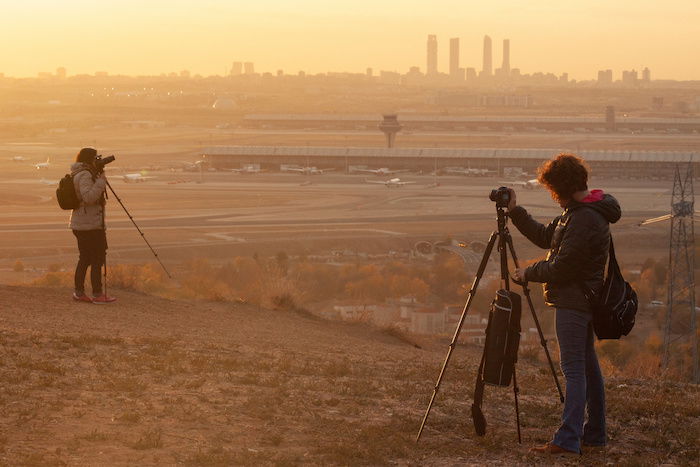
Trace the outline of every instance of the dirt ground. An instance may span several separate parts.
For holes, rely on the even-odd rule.
[[[700,393],[697,387],[658,380],[607,379],[609,447],[584,451],[583,457],[544,459],[527,454],[527,447],[548,440],[558,421],[560,407],[551,376],[538,350],[521,353],[519,368],[523,445],[517,443],[511,389],[487,387],[485,405],[489,432],[482,438],[475,436],[468,411],[480,348],[469,346],[457,347],[420,444],[413,442],[447,348],[445,341],[421,339],[359,324],[328,322],[297,312],[262,310],[243,305],[200,302],[171,301],[126,291],[115,291],[120,300],[109,307],[71,303],[61,289],[0,286],[0,465],[358,465],[485,465],[544,464],[573,465],[697,465],[700,428]]]
[[[553,383],[539,352],[524,352],[519,370],[524,443],[517,445],[511,389],[487,388],[486,410],[490,433],[484,438],[475,437],[469,416],[470,397],[480,349],[462,345],[456,351],[421,443],[413,441],[448,344],[362,325],[323,321],[302,313],[267,310],[227,303],[172,301],[124,290],[114,291],[120,301],[105,307],[73,304],[64,290],[26,286],[49,268],[71,270],[76,258],[75,241],[67,227],[68,213],[59,210],[51,196],[79,146],[94,145],[118,158],[111,170],[113,186],[166,265],[174,270],[195,257],[222,261],[238,255],[317,254],[337,249],[381,253],[410,250],[417,241],[453,238],[484,242],[495,226],[493,206],[486,197],[502,180],[440,177],[440,187],[433,188],[434,177],[408,174],[400,178],[417,182],[396,191],[365,183],[364,176],[332,174],[308,178],[290,174],[266,174],[250,177],[226,173],[193,174],[162,169],[173,162],[194,161],[202,147],[211,144],[320,144],[368,145],[369,136],[285,135],[173,129],[153,131],[67,133],[44,140],[0,141],[0,199],[4,207],[0,224],[0,285],[0,300],[0,465],[295,465],[300,464],[503,465],[544,463],[526,453],[530,445],[547,441],[556,426],[560,409]],[[607,380],[610,445],[605,451],[587,451],[582,458],[549,460],[545,463],[635,465],[698,464],[700,401],[697,387],[658,380],[611,379]],[[668,227],[661,225],[639,228],[638,221],[669,212],[670,182],[594,180],[591,186],[614,193],[623,206],[624,217],[613,229],[622,262],[632,269],[648,258],[668,258]],[[108,202],[109,264],[154,262],[150,251],[113,197]],[[519,200],[542,221],[559,213],[543,190],[519,191]],[[518,138],[457,136],[441,139],[446,146],[520,144]],[[631,147],[640,142],[623,137],[618,141],[587,141],[580,147]],[[522,260],[542,255],[514,231],[515,245]],[[125,184],[118,178],[123,172],[142,171],[155,178],[147,183]],[[564,143],[576,148],[575,134],[552,141],[528,142],[532,148]],[[416,135],[412,144],[433,146],[436,137]],[[40,171],[32,166],[51,155],[52,167]],[[15,155],[27,156],[27,161],[11,162]],[[678,140],[678,149],[693,142]]]

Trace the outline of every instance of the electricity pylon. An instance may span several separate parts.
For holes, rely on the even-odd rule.
[[[700,383],[700,373],[698,349],[697,314],[695,306],[694,262],[694,204],[693,171],[692,163],[689,163],[685,173],[681,173],[680,167],[676,166],[671,204],[671,213],[660,217],[643,221],[640,226],[666,220],[671,220],[668,277],[668,296],[664,330],[662,366],[668,368],[674,356],[672,352],[678,349],[678,342],[687,341],[690,345],[692,372],[692,381],[696,384]]]

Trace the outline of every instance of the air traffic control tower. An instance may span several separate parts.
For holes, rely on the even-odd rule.
[[[387,147],[391,149],[394,145],[395,136],[402,128],[397,119],[397,114],[386,114],[382,116],[384,117],[383,121],[379,124],[378,128],[385,134],[387,142]]]

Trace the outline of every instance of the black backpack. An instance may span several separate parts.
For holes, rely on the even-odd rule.
[[[611,236],[610,242],[608,267],[602,290],[598,293],[584,287],[584,291],[591,305],[593,313],[593,325],[596,336],[600,339],[618,339],[623,335],[628,335],[635,323],[635,318],[638,307],[637,293],[623,277],[618,264],[616,260],[613,241]]]
[[[59,182],[58,188],[56,190],[56,199],[60,207],[65,210],[70,210],[77,209],[81,203],[76,193],[72,174],[66,174]]]

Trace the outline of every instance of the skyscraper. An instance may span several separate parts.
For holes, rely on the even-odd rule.
[[[483,42],[483,60],[482,77],[491,77],[493,73],[492,58],[492,42],[490,36],[486,35]]]
[[[233,62],[233,63],[231,71],[231,75],[236,76],[241,75],[243,70],[243,66],[242,62]]]
[[[503,39],[503,60],[501,70],[504,75],[507,76],[510,74],[510,44],[509,39]]]
[[[450,77],[455,78],[459,76],[459,38],[451,38],[450,41],[450,70],[449,68]]]
[[[427,76],[434,76],[438,74],[437,65],[437,39],[435,35],[429,35],[427,42]]]

